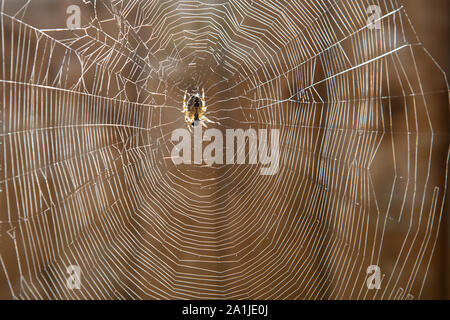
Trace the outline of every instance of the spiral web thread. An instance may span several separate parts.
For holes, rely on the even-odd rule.
[[[0,156],[0,296],[18,299],[130,299],[153,298],[261,299],[401,299],[422,297],[443,218],[448,158],[448,83],[444,73],[422,46],[402,6],[395,1],[150,1],[5,1],[1,1]],[[184,89],[199,90],[205,87],[209,118],[218,123],[208,126],[219,129],[280,129],[280,169],[274,176],[259,175],[260,165],[174,165],[170,159],[172,130],[186,127],[181,109]],[[70,31],[66,26],[66,7],[76,3],[81,9],[81,27]],[[371,265],[381,267],[381,290],[368,290],[366,269]],[[72,291],[67,285],[67,269],[72,264],[81,268],[81,289]],[[381,7],[381,29],[369,29],[367,8],[372,4]],[[437,81],[423,81],[424,70],[433,70]]]

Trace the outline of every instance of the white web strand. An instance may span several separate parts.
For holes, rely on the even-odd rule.
[[[163,1],[128,0],[79,2],[83,24],[76,30],[66,29],[66,1],[2,1],[1,6],[1,87],[0,178],[0,289],[17,299],[197,298],[262,299],[421,298],[440,230],[446,186],[448,155],[441,145],[448,145],[448,130],[439,118],[448,115],[448,84],[444,74],[420,44],[402,6],[395,1],[374,1],[381,9],[381,30],[368,29],[368,1]],[[174,166],[170,159],[172,129],[186,127],[181,112],[184,90],[205,88],[209,118],[220,123],[216,128],[277,128],[281,130],[280,171],[272,177],[258,175],[261,165]],[[83,287],[79,290],[68,289],[66,267],[72,265],[81,266]],[[377,264],[383,273],[381,290],[368,290],[366,269]],[[437,88],[423,80],[424,69],[433,69],[442,86]]]

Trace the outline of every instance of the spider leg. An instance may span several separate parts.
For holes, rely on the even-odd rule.
[[[202,108],[203,112],[206,112],[206,108],[207,110],[206,106],[205,97],[204,88],[202,88]]]
[[[205,116],[203,116],[202,120],[203,120],[210,123],[215,123],[215,122],[209,119]]]
[[[185,113],[187,110],[186,100],[187,94],[187,90],[186,88],[184,95],[183,104],[183,108],[182,112]]]

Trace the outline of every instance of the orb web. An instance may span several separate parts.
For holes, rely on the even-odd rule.
[[[73,2],[80,7],[81,25],[77,28],[66,27],[68,1],[2,1],[0,16],[1,31],[0,232],[0,288],[5,297],[20,299],[341,299],[396,299],[421,298],[440,231],[447,183],[448,147],[448,84],[444,73],[420,42],[400,2],[387,0],[374,2],[381,10],[379,30],[368,27],[368,1],[170,1],[122,0]],[[272,176],[260,175],[261,165],[173,165],[171,131],[186,127],[181,110],[184,91],[205,88],[209,118],[217,123],[208,126],[219,129],[280,129],[280,169]],[[379,266],[382,274],[381,290],[368,290],[366,269],[373,264]],[[81,289],[72,291],[67,285],[67,266],[81,267]],[[423,81],[425,69],[434,71],[436,81]]]

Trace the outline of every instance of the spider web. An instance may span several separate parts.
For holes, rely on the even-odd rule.
[[[18,299],[139,299],[143,298],[262,299],[398,299],[421,298],[433,268],[432,259],[440,232],[446,191],[448,156],[448,84],[444,73],[422,46],[402,6],[396,1],[200,1],[113,0],[109,1],[2,1],[1,6],[0,152],[0,296]],[[223,131],[230,128],[280,129],[280,169],[275,176],[260,176],[261,165],[174,165],[170,158],[172,130],[186,127],[181,111],[184,89],[197,90],[205,87],[208,118],[218,123],[210,126]],[[381,271],[381,290],[369,290],[366,284],[368,266],[377,264]],[[81,27],[70,31],[66,26],[68,5],[77,4],[81,9]],[[67,266],[81,267],[81,290],[70,290],[67,285]],[[381,8],[381,29],[369,29],[367,7],[374,4]],[[424,72],[432,70],[435,81],[424,81]]]

